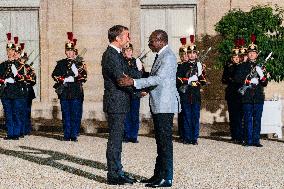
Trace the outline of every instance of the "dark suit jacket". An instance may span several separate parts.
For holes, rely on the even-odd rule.
[[[128,88],[124,87],[119,87],[118,82],[117,84],[117,79],[123,77],[123,73],[129,75],[129,71],[128,66],[122,55],[117,52],[113,47],[108,46],[102,57],[102,63],[101,61],[102,69],[102,73],[104,80],[104,89],[103,104],[103,108],[104,112],[109,113],[126,113],[129,111],[130,107],[130,95],[131,91],[129,87]]]

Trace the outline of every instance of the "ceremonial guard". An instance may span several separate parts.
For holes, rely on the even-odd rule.
[[[32,67],[33,63],[32,61],[29,65],[27,62],[29,59],[27,54],[24,49],[25,45],[24,43],[20,43],[21,47],[21,54],[19,60],[21,67],[19,68],[20,70],[23,69],[24,71],[24,79],[27,93],[26,100],[26,111],[25,109],[26,116],[25,127],[23,132],[25,136],[30,134],[32,129],[31,118],[31,114],[32,100],[36,98],[35,93],[33,87],[36,83],[36,76],[34,68]]]
[[[239,66],[240,62],[240,58],[241,54],[240,50],[239,45],[240,40],[238,39],[236,42],[235,47],[232,51],[232,55],[230,60],[225,64],[223,73],[222,78],[222,83],[227,85],[226,89],[225,90],[225,98],[227,102],[230,124],[229,122],[230,128],[231,138],[233,142],[237,143],[242,144],[243,140],[242,116],[242,112],[241,95],[238,91],[238,89],[242,86],[234,80],[237,68]]]
[[[77,40],[73,38],[73,32],[67,32],[69,42],[68,40],[65,45],[65,53],[67,58],[58,61],[56,66],[52,74],[52,76],[56,83],[55,83],[54,87],[60,101],[62,114],[62,118],[64,133],[64,141],[68,141],[70,140],[75,142],[79,141],[77,139],[81,123],[82,113],[82,108],[84,96],[83,89],[83,84],[87,78],[86,66],[83,62],[82,56],[76,55],[76,50],[75,48]]]
[[[181,67],[183,63],[188,62],[187,47],[186,42],[186,38],[184,37],[185,38],[180,38],[180,41],[182,45],[181,46],[179,49],[179,53],[180,61],[178,63],[178,69],[180,69],[180,67]],[[183,112],[182,110],[179,114],[178,112],[178,134],[180,138],[181,141],[185,140],[184,139],[184,135],[183,137],[184,132],[183,121],[184,123],[183,116]]]
[[[188,46],[187,51],[189,61],[182,64],[179,68],[177,72],[177,87],[179,91],[180,95],[181,102],[181,106],[183,113],[183,119],[184,133],[183,135],[185,144],[191,144],[196,145],[198,144],[199,130],[199,126],[201,99],[200,89],[202,85],[206,84],[206,80],[203,74],[202,63],[198,59],[198,53],[196,45],[194,43],[194,37],[192,34],[190,37],[191,44]]]
[[[14,43],[12,43],[11,38],[11,33],[7,33],[8,42],[6,47],[7,51],[8,60],[0,64],[0,73],[1,93],[0,91],[1,97],[1,101],[4,109],[5,119],[5,124],[7,128],[7,136],[3,139],[10,140],[18,140],[23,133],[21,133],[21,129],[25,124],[25,118],[26,96],[26,92],[24,84],[24,74],[23,70],[17,70],[20,66],[19,62],[14,60],[17,55],[15,55],[16,46],[18,52],[18,37],[14,37]]]
[[[252,43],[248,47],[248,61],[243,63],[238,67],[237,72],[235,76],[235,80],[242,84],[242,87],[238,90],[242,96],[242,108],[244,116],[244,127],[245,131],[244,140],[244,146],[250,146],[263,147],[260,143],[261,119],[263,110],[263,106],[265,98],[264,91],[264,87],[267,86],[268,81],[267,78],[264,65],[257,60],[258,56],[258,48],[255,42],[256,39],[254,35],[252,35],[251,38]]]
[[[138,143],[137,136],[138,138],[139,122],[139,114],[140,106],[141,90],[134,90],[132,94],[130,96],[130,110],[126,115],[125,121],[124,124],[124,142],[127,142]],[[127,47],[122,49],[123,54],[124,58],[127,63],[129,67],[129,73],[132,77],[136,79],[140,79],[142,77],[143,73],[143,68],[142,63],[139,58],[134,58],[133,55],[133,45],[130,43]]]

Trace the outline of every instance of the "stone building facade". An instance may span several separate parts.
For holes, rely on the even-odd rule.
[[[83,121],[83,125],[86,132],[95,132],[99,122],[104,121],[105,116],[102,110],[103,86],[103,80],[101,72],[101,57],[108,44],[107,31],[110,27],[116,24],[121,24],[129,27],[131,35],[131,40],[135,48],[135,55],[138,55],[147,45],[147,38],[151,31],[155,29],[165,29],[170,35],[170,45],[177,49],[179,45],[179,37],[192,34],[200,35],[204,34],[215,35],[214,28],[214,24],[229,10],[235,8],[240,8],[244,10],[249,10],[253,5],[262,4],[277,4],[284,7],[284,2],[280,0],[256,0],[252,1],[238,0],[110,0],[106,1],[102,0],[24,0],[20,1],[14,0],[2,0],[0,3],[0,15],[6,15],[0,21],[0,39],[1,45],[4,50],[5,38],[5,33],[11,31],[26,43],[31,44],[26,49],[30,51],[38,51],[31,56],[37,59],[35,64],[39,79],[36,87],[37,93],[37,99],[34,101],[32,115],[35,126],[40,125],[56,125],[61,118],[60,105],[53,87],[54,82],[51,76],[52,71],[56,64],[56,60],[64,58],[64,44],[67,38],[66,31],[73,31],[78,41],[77,45],[79,49],[87,48],[87,52],[84,57],[88,68],[88,81],[84,84],[85,91],[85,95]],[[284,89],[281,84],[271,84],[267,91],[269,97],[276,93],[284,96]],[[146,119],[150,117],[147,97],[142,100],[141,113],[141,118]],[[213,118],[207,115],[209,112],[203,111],[201,118],[202,122],[207,123],[211,123]],[[149,71],[153,58],[151,52],[149,56],[146,60],[145,66]],[[1,61],[5,59],[3,50],[0,54]],[[224,121],[223,117],[217,115],[219,121]],[[23,30],[29,31],[26,34]],[[24,18],[20,23],[21,18]]]

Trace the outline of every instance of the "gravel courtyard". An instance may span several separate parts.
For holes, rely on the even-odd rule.
[[[105,156],[107,139],[105,135],[96,135],[92,136],[80,135],[78,143],[60,141],[58,134],[38,133],[35,135],[31,135],[17,141],[6,141],[0,138],[0,188],[49,188],[72,188],[76,189],[91,188],[145,188],[143,184],[137,183],[133,185],[117,186],[108,186],[106,183],[106,160]],[[215,138],[205,137],[199,139],[199,146],[187,145],[174,141],[174,184],[172,188],[181,189],[249,189],[257,188],[270,189],[284,189],[284,145],[283,141],[262,140],[263,148],[245,147],[230,143],[227,138]],[[124,170],[133,175],[139,179],[152,176],[156,154],[156,146],[154,138],[140,135],[138,144],[128,143],[124,143],[123,148],[123,160]]]

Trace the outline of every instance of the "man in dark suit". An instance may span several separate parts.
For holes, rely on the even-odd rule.
[[[132,184],[136,181],[129,176],[125,175],[122,169],[121,158],[122,147],[122,143],[124,132],[124,122],[126,115],[130,108],[130,93],[127,87],[120,87],[117,82],[119,78],[123,77],[124,74],[128,74],[128,66],[122,55],[121,50],[123,48],[129,43],[129,32],[127,27],[119,25],[116,25],[109,29],[108,33],[108,37],[110,44],[104,53],[102,57],[102,62],[101,62],[104,81],[103,109],[107,116],[107,120],[109,129],[109,136],[107,146],[107,152],[106,152],[108,172],[107,175],[107,180],[108,184],[117,185],[122,185],[126,183]]]
[[[120,86],[135,86],[136,89],[140,89],[150,87],[150,106],[154,124],[156,144],[157,144],[157,155],[154,174],[150,179],[142,180],[142,182],[147,183],[146,187],[172,187],[173,171],[173,153],[172,130],[174,113],[179,112],[180,108],[179,99],[179,95],[176,88],[176,83],[177,61],[175,56],[171,49],[168,46],[168,36],[166,32],[162,30],[156,30],[150,35],[149,42],[149,47],[153,52],[157,53],[149,78],[133,79],[131,77],[125,76],[119,80]]]

